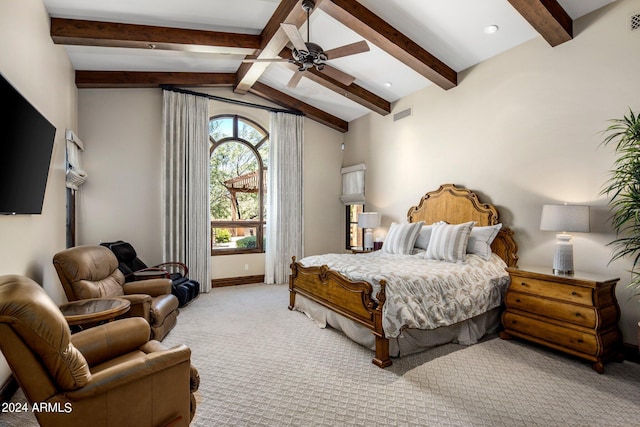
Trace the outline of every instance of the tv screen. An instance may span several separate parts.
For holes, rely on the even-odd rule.
[[[54,141],[56,128],[25,99],[4,77],[0,75],[0,132],[0,214],[41,214]]]

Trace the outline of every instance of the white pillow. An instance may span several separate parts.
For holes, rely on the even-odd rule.
[[[417,223],[399,224],[393,222],[390,227],[389,231],[383,243],[382,250],[384,252],[394,254],[411,254],[418,234],[423,226],[424,222],[415,222]]]
[[[426,250],[428,247],[429,241],[432,233],[433,225],[442,223],[442,224],[446,223],[444,221],[440,221],[430,225],[423,225],[418,235],[415,243],[415,247]]]
[[[433,228],[431,236],[425,257],[427,259],[442,260],[450,262],[455,262],[464,261],[469,236],[474,225],[475,221],[455,225],[447,224],[435,224]]]
[[[471,231],[467,246],[467,254],[474,254],[478,255],[484,259],[489,260],[492,252],[491,248],[491,244],[498,234],[503,224],[495,224],[497,225],[490,226],[474,227]]]

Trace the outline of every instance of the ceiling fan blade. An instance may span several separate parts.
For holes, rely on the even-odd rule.
[[[336,48],[325,51],[325,53],[329,60],[356,54],[366,52],[368,52],[370,49],[366,41],[362,40],[362,41],[357,42],[346,45]]]
[[[355,77],[354,77],[331,66],[327,64],[324,64],[324,67],[320,72],[330,77],[347,86],[351,85],[355,81]]]
[[[280,26],[284,31],[296,50],[301,51],[301,50],[306,51],[307,49],[306,45],[295,24],[281,23]]]
[[[287,88],[295,88],[303,77],[303,72],[297,71],[295,71],[292,77],[287,84]]]
[[[289,59],[279,58],[259,59],[255,58],[246,58],[241,61],[244,63],[248,63],[269,62],[289,62]]]

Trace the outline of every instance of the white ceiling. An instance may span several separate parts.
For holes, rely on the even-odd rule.
[[[456,71],[461,71],[540,35],[506,0],[359,0],[360,3]],[[78,19],[253,34],[259,34],[279,4],[279,0],[116,0],[100,1],[74,0],[43,0],[51,17]],[[107,47],[65,46],[75,70],[114,71],[171,71],[235,73],[243,60],[242,55]],[[433,83],[369,42],[370,51],[328,62],[333,66],[356,77],[356,84],[392,103]],[[303,79],[295,89],[285,87],[293,72],[282,64],[272,63],[258,81],[349,122],[366,114],[369,110],[308,79]],[[321,11],[317,10],[310,16],[311,40],[326,50],[361,40],[360,36]],[[574,20],[614,0],[557,0]],[[487,25],[498,25],[499,31],[490,35],[483,33]],[[306,25],[300,29],[306,40]]]

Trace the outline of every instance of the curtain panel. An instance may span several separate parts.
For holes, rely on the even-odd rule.
[[[201,291],[208,292],[211,288],[211,274],[210,270],[211,248],[209,201],[209,188],[208,99],[188,94],[163,90],[163,122],[164,132],[163,155],[163,226],[164,230],[163,249],[164,261],[182,261],[189,267],[189,278],[199,281]]]
[[[290,272],[291,257],[296,256],[299,260],[303,255],[303,136],[303,128],[304,120],[302,116],[273,111],[270,115],[270,147],[268,171],[267,216],[266,234],[265,273],[265,282],[281,284],[287,283]]]

